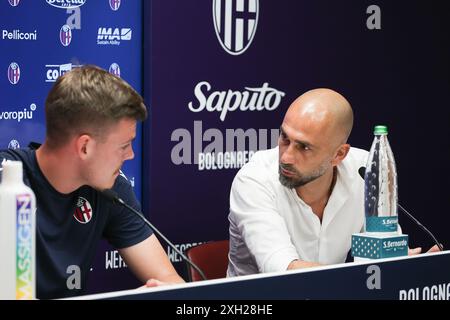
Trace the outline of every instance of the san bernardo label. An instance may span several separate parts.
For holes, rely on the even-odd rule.
[[[366,217],[366,232],[396,232],[398,228],[398,217],[396,216],[384,216],[382,217]]]

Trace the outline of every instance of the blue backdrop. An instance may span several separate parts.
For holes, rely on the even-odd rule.
[[[141,1],[57,1],[1,0],[0,8],[0,148],[9,148],[26,147],[30,141],[43,142],[45,135],[45,98],[56,78],[71,69],[86,64],[95,64],[121,77],[131,84],[138,92],[142,92],[142,5]],[[100,247],[90,275],[90,292],[96,292],[127,287],[138,284],[125,268],[117,253],[105,242]],[[134,186],[137,197],[141,198],[141,187],[142,135],[140,127],[134,145],[135,159],[124,164],[123,171]]]

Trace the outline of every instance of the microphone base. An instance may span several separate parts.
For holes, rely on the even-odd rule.
[[[356,258],[375,259],[379,259],[403,256],[408,256],[408,235],[402,234],[393,234],[365,233],[353,234],[352,238],[351,255],[357,260]]]

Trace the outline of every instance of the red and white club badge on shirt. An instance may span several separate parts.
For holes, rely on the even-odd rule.
[[[92,218],[93,214],[92,206],[90,204],[85,198],[81,197],[79,197],[77,201],[77,203],[74,214],[73,215],[76,220],[81,223],[84,224],[88,223]]]

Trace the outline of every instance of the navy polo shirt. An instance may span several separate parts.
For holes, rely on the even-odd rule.
[[[24,182],[35,192],[37,205],[36,218],[36,254],[37,298],[42,299],[69,297],[84,294],[91,265],[101,238],[105,238],[117,249],[125,248],[136,244],[148,238],[152,233],[151,229],[136,216],[124,208],[112,203],[91,187],[84,186],[69,194],[61,194],[52,187],[42,173],[37,163],[35,150],[27,148],[23,149],[0,151],[0,164],[4,159],[22,161],[24,170]],[[130,184],[124,176],[118,175],[113,188],[124,201],[140,211],[141,209]],[[76,266],[80,268],[81,274],[81,289],[68,289],[67,280],[73,273],[73,267],[69,266]]]

